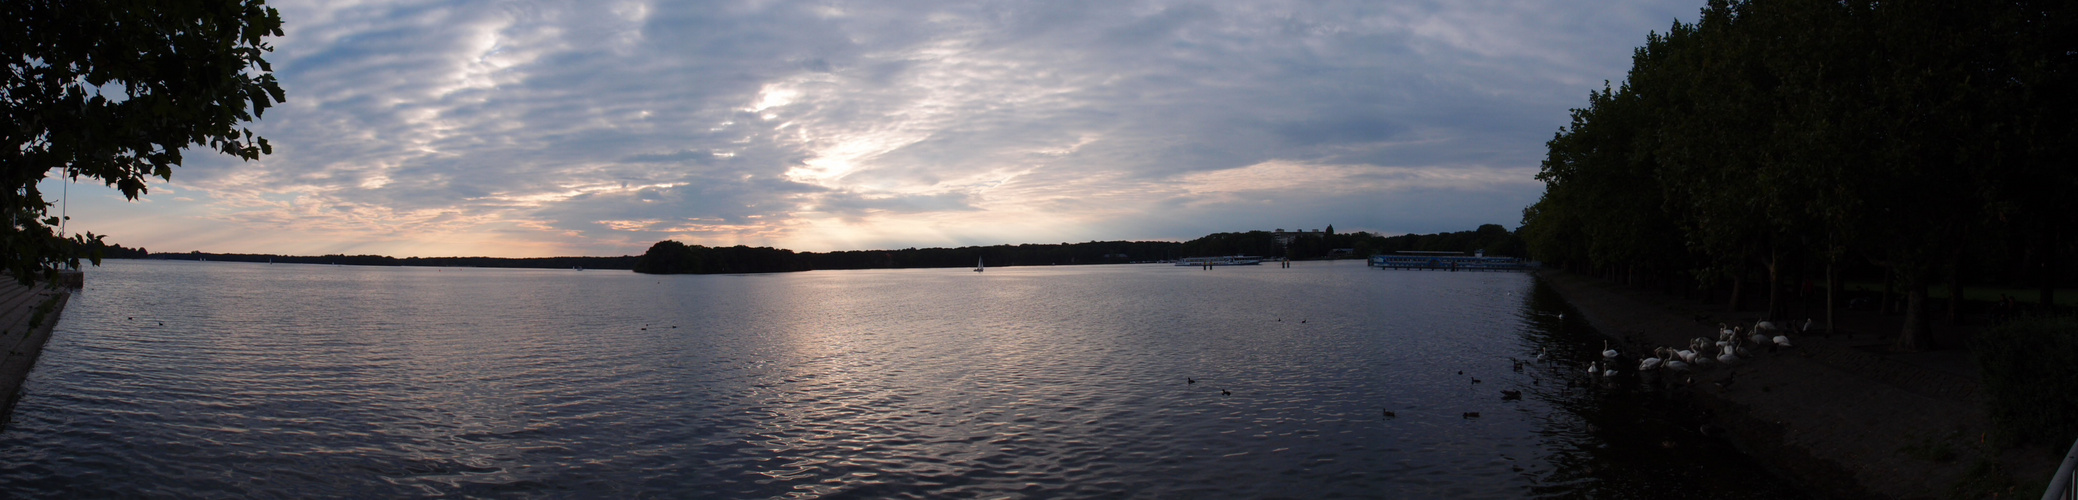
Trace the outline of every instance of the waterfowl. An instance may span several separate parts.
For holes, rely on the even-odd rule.
[[[1196,384],[1195,380],[1189,377],[1187,377],[1187,385],[1190,384]]]
[[[1502,390],[1501,392],[1504,400],[1509,400],[1520,399],[1522,396],[1521,392],[1517,390]]]
[[[1603,358],[1612,360],[1621,354],[1619,351],[1609,348],[1607,340],[1604,340],[1604,346],[1605,348],[1602,352]]]
[[[1773,342],[1776,346],[1785,348],[1792,347],[1790,340],[1787,336],[1779,335],[1772,338]]]
[[[1670,359],[1664,365],[1666,369],[1676,372],[1688,372],[1690,365],[1680,360]]]
[[[1639,366],[1639,371],[1649,371],[1657,369],[1662,365],[1663,361],[1662,357],[1664,348],[1655,350],[1655,356],[1642,359]]]

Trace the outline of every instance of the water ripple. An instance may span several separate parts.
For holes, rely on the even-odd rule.
[[[112,260],[67,309],[0,445],[0,492],[22,497],[135,496],[223,497],[388,496],[612,497],[639,496],[828,497],[1062,496],[1433,497],[1611,496],[1612,483],[1658,487],[1608,471],[1638,453],[1613,449],[1586,424],[1621,403],[1589,394],[1558,394],[1556,374],[1509,372],[1507,358],[1587,342],[1553,329],[1529,277],[1517,274],[1377,272],[1346,264],[1197,272],[1163,265],[992,269],[987,275],[941,270],[817,272],[770,276],[659,276],[547,270],[415,269]],[[1523,401],[1501,402],[1489,388],[1530,386],[1546,379]],[[1685,463],[1724,467],[1725,458],[1691,457]],[[1488,380],[1471,386],[1460,369]]]

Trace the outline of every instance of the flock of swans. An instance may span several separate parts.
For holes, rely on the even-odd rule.
[[[1719,323],[1716,338],[1698,337],[1691,339],[1686,347],[1660,346],[1651,350],[1650,355],[1638,360],[1635,371],[1639,374],[1670,374],[1675,376],[1708,370],[1714,367],[1730,367],[1755,358],[1764,352],[1774,352],[1794,346],[1790,336],[1792,332],[1770,321],[1763,320],[1757,322],[1750,328]],[[1600,359],[1588,363],[1585,371],[1590,377],[1599,378],[1617,377],[1624,371],[1628,358],[1622,351],[1611,347],[1605,339]],[[1803,331],[1813,327],[1812,321],[1806,320]],[[1547,353],[1540,351],[1537,355],[1538,360],[1544,360]]]

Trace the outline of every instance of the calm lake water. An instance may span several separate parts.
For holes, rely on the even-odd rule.
[[[1148,265],[814,272],[764,275],[650,276],[618,271],[398,268],[112,260],[96,269],[65,311],[0,442],[0,492],[13,497],[539,496],[544,497],[1495,497],[1780,497],[1795,492],[1668,407],[1664,392],[1588,385],[1572,361],[1510,368],[1545,347],[1567,360],[1587,360],[1600,338],[1556,316],[1564,306],[1526,274],[1376,271],[1354,261],[1220,269]],[[1524,391],[1521,400],[1503,400],[1502,389]]]

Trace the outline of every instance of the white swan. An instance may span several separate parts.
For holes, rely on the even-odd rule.
[[[1639,371],[1643,372],[1658,369],[1661,365],[1663,361],[1663,352],[1664,348],[1655,349],[1655,356],[1642,359],[1639,366]]]
[[[1670,359],[1665,362],[1664,366],[1667,369],[1676,372],[1686,372],[1690,369],[1690,365],[1680,360]]]
[[[1772,340],[1775,345],[1786,348],[1788,347],[1792,347],[1789,337],[1782,335],[1774,336]]]
[[[1716,359],[1719,363],[1728,366],[1732,365],[1740,361],[1740,357],[1730,350],[1726,350],[1718,355]]]
[[[1606,340],[1605,339],[1604,344],[1605,350],[1601,352],[1604,358],[1612,360],[1620,354],[1617,350],[1610,349]]]
[[[1754,327],[1755,331],[1766,330],[1774,330],[1779,327],[1770,321],[1763,320],[1756,323]]]

